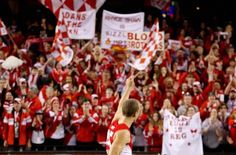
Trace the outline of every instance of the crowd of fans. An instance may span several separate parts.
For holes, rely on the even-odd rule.
[[[90,150],[105,150],[106,134],[113,115],[116,110],[127,77],[136,71],[127,64],[139,56],[140,51],[127,51],[121,48],[114,48],[110,50],[100,49],[99,40],[81,41],[73,41],[71,46],[74,52],[74,58],[70,64],[63,67],[49,56],[52,42],[42,42],[26,46],[26,39],[49,37],[54,28],[48,24],[44,18],[41,22],[32,24],[28,31],[35,33],[23,34],[17,27],[17,23],[8,27],[16,44],[11,45],[8,37],[0,37],[8,46],[0,49],[0,58],[2,63],[8,56],[13,55],[24,61],[23,66],[10,70],[3,69],[0,63],[0,133],[1,145],[8,149],[17,150],[29,149],[34,150],[54,150],[67,149]],[[219,30],[215,30],[202,21],[198,30],[194,30],[185,19],[176,32],[164,18],[160,26],[161,30],[165,31],[165,39],[166,51],[157,51],[157,55],[152,60],[148,68],[135,79],[136,88],[132,91],[130,98],[137,98],[143,104],[143,112],[132,127],[133,140],[135,149],[142,151],[161,151],[162,140],[163,112],[166,108],[177,116],[186,115],[191,117],[194,113],[199,112],[202,120],[202,130],[203,142],[206,149],[216,150],[222,145],[236,147],[236,99],[235,54],[232,39],[233,27],[229,24]],[[168,39],[174,39],[181,41],[181,47],[172,46],[168,48]],[[145,30],[151,29],[151,20],[145,25]],[[226,35],[221,35],[220,31],[225,32]],[[177,32],[176,38],[172,35]]]

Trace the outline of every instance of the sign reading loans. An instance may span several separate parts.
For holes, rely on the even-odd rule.
[[[61,9],[59,17],[59,21],[65,20],[64,21],[65,25],[67,28],[67,32],[70,39],[90,39],[94,38],[95,34],[95,27],[96,11],[94,10],[83,12],[79,12],[63,9]]]
[[[199,113],[193,114],[192,118],[184,116],[177,117],[175,116],[167,110],[164,113],[164,124],[163,128],[164,132],[163,137],[162,151],[162,155],[203,155],[203,151],[201,131],[201,122],[200,115]]]
[[[116,45],[127,46],[127,38],[128,32],[143,32],[144,22],[144,13],[124,14],[119,14],[111,12],[104,10],[103,13],[102,29],[101,40],[101,47],[106,49],[110,49],[112,45]]]

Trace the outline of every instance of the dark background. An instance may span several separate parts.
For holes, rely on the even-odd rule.
[[[234,12],[235,7],[233,4],[233,0],[175,0],[180,8],[179,11],[181,17],[185,18],[193,22],[205,21],[211,24],[225,24],[225,22],[232,21],[234,24],[236,20],[236,15]],[[17,19],[20,24],[24,24],[26,21],[33,20],[39,18],[43,14],[47,16],[54,16],[50,12],[43,7],[37,0],[0,0],[0,17],[2,17],[5,22],[10,23],[12,19]],[[101,15],[102,9],[106,9],[112,11],[120,13],[131,13],[139,11],[152,12],[158,12],[158,9],[152,9],[144,7],[144,0],[106,0],[104,6],[99,10],[98,14],[99,18]],[[197,7],[201,8],[198,10],[195,8]]]

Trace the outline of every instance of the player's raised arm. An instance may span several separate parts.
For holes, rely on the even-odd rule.
[[[135,74],[137,75],[132,75],[126,80],[126,84],[124,90],[124,91],[118,105],[118,107],[114,117],[112,121],[113,121],[120,118],[122,115],[122,107],[125,100],[126,102],[127,98],[128,100],[131,92],[135,87],[134,79],[138,76],[139,73]]]

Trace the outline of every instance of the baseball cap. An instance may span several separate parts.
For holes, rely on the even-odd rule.
[[[20,98],[16,98],[14,99],[15,103],[21,103],[21,99]]]

